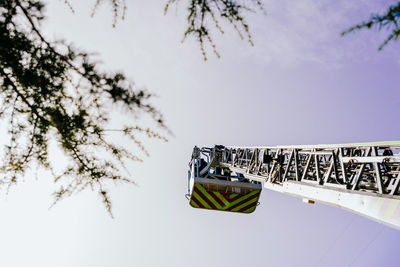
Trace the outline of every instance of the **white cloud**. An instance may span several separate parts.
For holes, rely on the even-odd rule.
[[[250,21],[251,28],[256,46],[255,50],[243,47],[241,51],[244,57],[252,56],[271,64],[277,64],[283,66],[297,65],[306,62],[320,63],[330,67],[340,67],[349,61],[367,61],[371,59],[368,55],[368,51],[376,52],[379,45],[384,39],[384,33],[378,33],[374,30],[353,33],[341,38],[340,33],[351,26],[369,18],[371,13],[382,12],[389,4],[376,3],[372,1],[359,1],[355,3],[347,1],[333,1],[329,3],[313,0],[289,1],[271,1],[266,4],[267,16],[257,16]]]

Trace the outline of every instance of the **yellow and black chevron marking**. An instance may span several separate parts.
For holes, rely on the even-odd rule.
[[[225,211],[245,213],[249,213],[253,212],[256,208],[257,204],[261,191],[262,190],[255,190],[250,192],[246,194],[223,194],[219,192],[213,191],[207,191],[200,183],[195,183],[190,202],[191,207]]]

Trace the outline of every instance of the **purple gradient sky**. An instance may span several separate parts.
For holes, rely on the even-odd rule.
[[[180,11],[163,16],[163,1],[129,1],[127,18],[113,30],[111,12],[104,5],[93,19],[89,18],[92,2],[72,0],[77,12],[74,16],[61,1],[50,1],[48,9],[49,18],[44,25],[48,37],[63,37],[74,42],[86,50],[99,52],[105,68],[122,70],[141,86],[145,86],[159,95],[155,102],[163,112],[174,134],[169,143],[146,142],[152,156],[142,164],[131,163],[129,167],[140,187],[122,186],[110,187],[114,204],[115,220],[109,218],[97,196],[89,190],[64,201],[48,211],[54,186],[46,175],[37,180],[29,178],[0,201],[2,234],[0,240],[0,266],[255,266],[400,266],[398,255],[400,232],[341,209],[320,204],[306,205],[299,198],[264,190],[257,211],[251,215],[230,214],[192,209],[185,199],[187,166],[193,145],[265,145],[334,143],[391,140],[399,140],[400,88],[400,69],[399,42],[390,44],[381,52],[376,51],[386,34],[373,30],[341,37],[339,32],[369,16],[371,12],[384,10],[392,1],[329,1],[301,0],[294,2],[273,0],[265,2],[267,16],[257,14],[249,18],[255,44],[253,49],[226,26],[226,35],[215,37],[222,59],[217,59],[210,54],[208,62],[203,62],[198,46],[192,39],[180,45],[183,32],[184,12]]]

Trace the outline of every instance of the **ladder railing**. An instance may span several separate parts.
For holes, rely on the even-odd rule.
[[[361,143],[353,144],[305,146],[248,147],[223,147],[223,156],[220,160],[220,165],[229,167],[234,171],[240,172],[255,180],[273,184],[280,185],[287,181],[295,181],[300,183],[342,188],[347,190],[368,192],[378,194],[395,196],[400,194],[399,188],[400,184],[400,141],[392,142]]]

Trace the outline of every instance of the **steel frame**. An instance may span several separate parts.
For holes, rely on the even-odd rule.
[[[287,181],[295,181],[302,184],[312,184],[324,187],[331,187],[344,189],[354,192],[366,192],[374,194],[396,196],[400,195],[399,187],[400,183],[400,141],[398,142],[387,142],[355,144],[304,146],[249,147],[225,147],[222,152],[222,157],[219,165],[231,168],[234,171],[243,173],[251,179],[271,184],[280,185]]]

